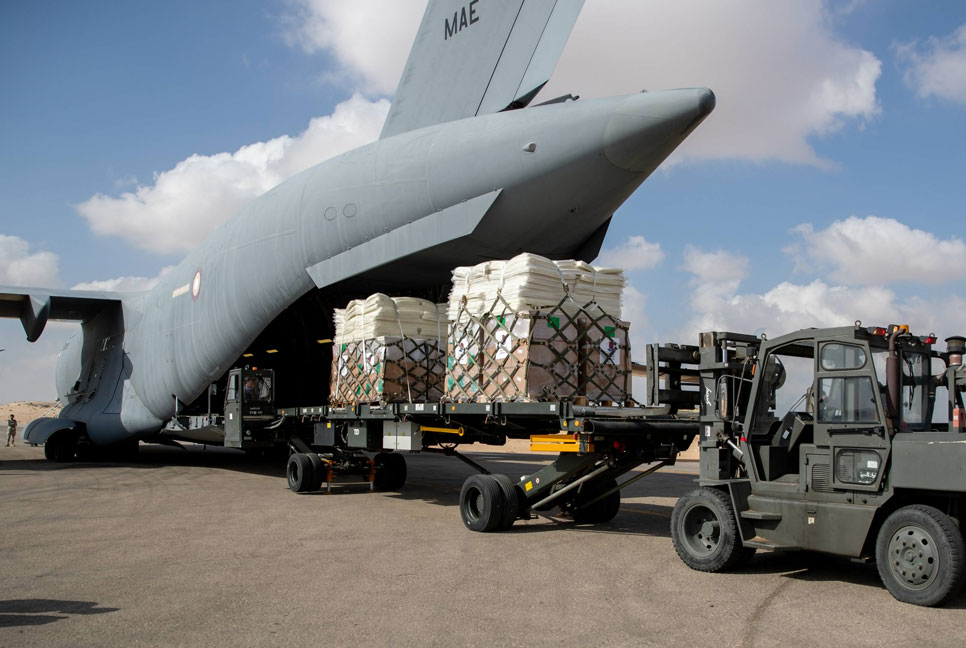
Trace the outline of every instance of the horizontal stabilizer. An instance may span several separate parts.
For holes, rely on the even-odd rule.
[[[426,216],[373,239],[307,268],[308,273],[318,288],[322,288],[434,246],[467,236],[473,232],[502,191],[499,189],[470,199]]]
[[[542,0],[525,2],[521,0],[431,0],[428,5],[381,134],[383,138],[431,125],[527,105],[549,79],[583,5],[583,0]]]
[[[107,306],[120,302],[121,297],[118,293],[94,291],[82,291],[0,286],[0,317],[19,318],[23,325],[28,341],[33,342],[40,338],[48,320],[85,321],[95,316]]]

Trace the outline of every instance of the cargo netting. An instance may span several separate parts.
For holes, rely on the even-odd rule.
[[[505,262],[491,262],[470,268],[456,268],[449,306],[450,330],[447,343],[446,399],[458,402],[546,401],[564,399],[599,404],[622,404],[630,398],[631,374],[628,323],[619,319],[619,300],[624,278],[619,270],[595,268],[579,261],[556,262],[527,253]],[[600,306],[598,295],[617,313],[612,314]],[[597,277],[606,277],[606,282],[597,283]],[[575,291],[582,299],[574,299]]]
[[[330,404],[336,406],[363,404],[384,404],[394,402],[417,402],[440,401],[443,395],[446,362],[445,343],[447,334],[446,305],[413,298],[393,298],[377,293],[364,300],[355,300],[335,313],[336,335],[334,339],[332,371],[330,382]]]

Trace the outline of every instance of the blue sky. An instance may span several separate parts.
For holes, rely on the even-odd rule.
[[[584,98],[704,84],[717,92],[718,108],[686,143],[620,210],[614,220],[600,261],[626,265],[632,288],[625,296],[625,316],[632,320],[633,341],[687,341],[702,327],[778,333],[804,326],[904,320],[944,335],[966,332],[966,246],[962,230],[966,214],[966,5],[959,1],[912,3],[889,0],[825,2],[589,0],[543,99],[573,91]],[[143,288],[245,202],[301,168],[376,137],[424,5],[420,0],[73,3],[16,0],[0,4],[0,282],[125,289]],[[0,401],[53,398],[53,362],[71,326],[52,325],[38,344],[28,345],[17,321],[2,321],[0,336]]]

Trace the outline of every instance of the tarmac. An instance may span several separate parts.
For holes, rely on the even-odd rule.
[[[676,498],[694,486],[696,464],[685,461],[638,481],[624,492],[621,510],[613,522],[594,526],[535,519],[498,534],[474,534],[463,527],[457,507],[459,488],[472,469],[455,459],[426,453],[408,456],[409,482],[400,493],[373,493],[362,483],[338,483],[331,493],[297,495],[287,490],[282,463],[255,460],[231,450],[145,446],[137,463],[47,463],[42,448],[0,448],[0,646],[650,646],[961,646],[966,638],[966,593],[937,610],[897,603],[881,585],[874,565],[807,553],[760,553],[745,567],[733,573],[705,574],[689,570],[675,554],[669,535],[670,513]],[[482,446],[470,455],[491,470],[519,477],[553,457]]]

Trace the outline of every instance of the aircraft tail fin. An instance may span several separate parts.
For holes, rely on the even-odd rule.
[[[583,5],[581,0],[430,0],[395,95],[381,135],[383,138],[434,124],[526,106],[549,79]]]

